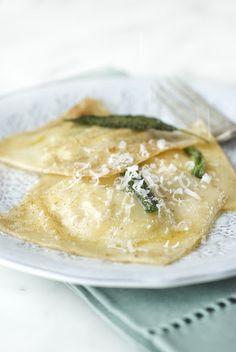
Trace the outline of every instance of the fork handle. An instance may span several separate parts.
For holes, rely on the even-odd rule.
[[[236,137],[236,126],[234,126],[234,127],[222,133],[216,137],[217,141],[220,142],[225,142],[230,140]]]

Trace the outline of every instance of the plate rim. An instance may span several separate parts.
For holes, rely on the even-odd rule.
[[[157,277],[155,283],[153,279],[151,281],[135,280],[129,280],[125,281],[120,279],[116,280],[113,278],[108,279],[94,278],[77,277],[72,275],[64,274],[54,271],[32,266],[12,260],[0,257],[0,265],[12,269],[35,276],[60,282],[81,285],[100,287],[121,288],[132,288],[139,289],[137,288],[150,289],[162,289],[180,287],[201,284],[223,280],[225,280],[236,276],[236,267],[227,269],[213,273],[200,273],[190,276],[190,275],[180,278],[169,279],[166,281],[162,279],[160,281]],[[128,263],[118,263],[121,265],[131,265]],[[148,267],[148,264],[136,264],[142,266],[144,265]],[[92,258],[85,258],[89,260]],[[234,259],[236,259],[235,255]]]

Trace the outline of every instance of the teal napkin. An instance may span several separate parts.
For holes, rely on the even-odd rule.
[[[211,283],[167,289],[131,289],[87,287],[70,284],[65,284],[77,294],[85,299],[98,313],[105,320],[144,350],[152,352],[236,352],[236,278]],[[127,75],[119,70],[107,69],[80,76],[85,78],[99,76],[107,77],[115,75]]]
[[[131,289],[86,287],[67,284],[74,292],[85,299],[100,315],[103,318],[119,331],[124,334],[138,345],[151,352],[236,352],[236,278],[234,278],[207,284],[193,285],[191,286],[167,289]]]

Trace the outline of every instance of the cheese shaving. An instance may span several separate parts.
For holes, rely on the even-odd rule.
[[[199,201],[200,199],[201,201],[201,198],[197,193],[193,191],[188,188],[185,188],[184,191],[186,194]]]
[[[211,182],[212,178],[213,177],[206,173],[202,176],[201,181],[201,182],[209,184]]]

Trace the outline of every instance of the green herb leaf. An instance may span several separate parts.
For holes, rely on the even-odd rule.
[[[167,124],[156,118],[152,117],[146,117],[142,115],[117,115],[101,116],[89,115],[86,115],[70,120],[79,124],[92,126],[93,125],[110,128],[127,128],[137,130],[155,129],[169,131],[173,131],[178,129],[171,125]]]
[[[124,176],[125,176],[129,179],[128,184],[128,190],[134,193],[144,207],[145,211],[149,213],[158,211],[158,199],[149,187],[145,180],[144,179],[139,169],[138,169],[133,172],[128,170],[126,171]]]
[[[194,159],[195,164],[193,169],[192,170],[192,174],[195,176],[199,178],[202,178],[205,172],[205,160],[203,155],[196,147],[192,146],[191,146],[184,149],[186,153]]]
[[[141,131],[149,129],[153,129],[166,131],[170,131],[170,132],[178,130],[186,134],[197,137],[205,142],[207,142],[205,139],[187,130],[175,127],[175,126],[168,124],[155,117],[149,117],[142,115],[112,115],[104,116],[88,115],[84,115],[77,118],[68,120],[66,121],[71,121],[78,124],[92,126],[94,125],[107,128],[127,128]]]

